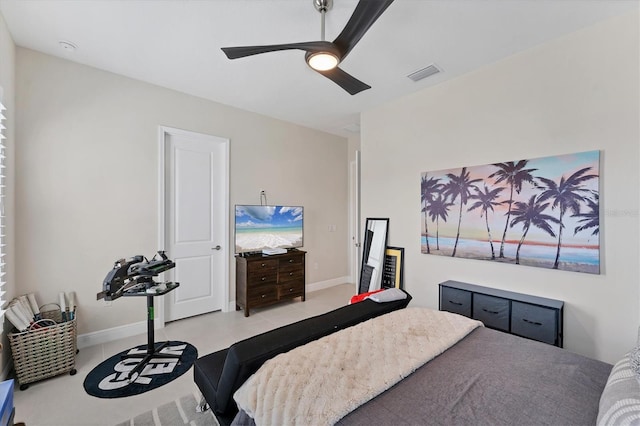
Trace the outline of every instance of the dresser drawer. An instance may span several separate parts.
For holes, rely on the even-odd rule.
[[[277,269],[271,269],[267,270],[262,270],[248,276],[248,286],[253,287],[269,283],[274,283],[277,281],[278,273]]]
[[[248,263],[248,270],[249,274],[258,274],[262,271],[277,271],[278,265],[278,259],[265,259],[263,260],[252,261]]]
[[[281,268],[286,267],[290,265],[298,265],[300,266],[304,264],[304,257],[302,256],[295,256],[288,258],[284,259],[280,259],[278,260],[280,269]]]
[[[248,289],[247,301],[251,306],[256,307],[265,304],[269,304],[278,300],[277,286],[273,285],[268,285],[264,286],[259,286],[252,288]]]
[[[290,281],[286,283],[278,285],[278,299],[287,298],[293,298],[305,295],[304,294],[304,279],[299,279],[297,280]]]
[[[557,344],[556,339],[558,327],[557,316],[557,310],[515,301],[512,304],[511,332],[516,335],[551,344]]]
[[[471,297],[472,293],[470,292],[453,288],[442,286],[441,289],[441,304],[440,309],[442,310],[460,314],[464,316],[471,317]]]
[[[278,272],[278,282],[282,282],[294,280],[301,280],[304,276],[304,270],[302,265],[289,265],[280,268]]]
[[[476,293],[473,297],[473,318],[483,322],[485,326],[504,331],[509,331],[509,305],[510,301],[506,299]]]

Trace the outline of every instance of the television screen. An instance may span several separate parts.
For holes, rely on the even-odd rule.
[[[285,249],[303,247],[303,207],[299,206],[255,205],[235,205],[235,253],[258,252],[267,249],[283,248]]]

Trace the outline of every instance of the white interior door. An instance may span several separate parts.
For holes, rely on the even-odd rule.
[[[171,279],[180,283],[179,287],[165,296],[165,320],[170,321],[223,309],[228,295],[228,181],[228,139],[174,129],[163,128],[165,175],[165,246],[169,256],[177,265],[172,271]]]

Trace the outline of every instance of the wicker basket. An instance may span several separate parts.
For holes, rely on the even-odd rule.
[[[73,320],[23,332],[16,332],[8,334],[13,357],[14,366],[21,391],[25,390],[29,383],[69,372],[72,375],[76,373],[75,366],[75,360],[77,349],[77,334],[76,317]],[[63,319],[59,308],[58,310],[41,311],[41,317],[58,321]]]

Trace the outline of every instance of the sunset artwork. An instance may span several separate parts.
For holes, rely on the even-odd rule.
[[[426,172],[421,174],[421,253],[539,267],[596,274],[600,274],[599,237],[599,150],[579,153]]]

